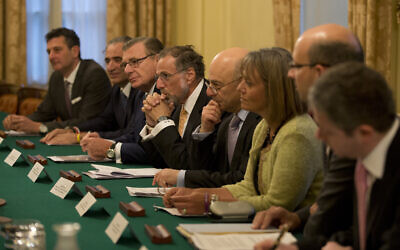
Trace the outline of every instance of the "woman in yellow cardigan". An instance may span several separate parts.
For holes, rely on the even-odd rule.
[[[175,207],[188,214],[204,214],[207,205],[205,199],[213,194],[217,195],[219,200],[226,201],[243,200],[249,202],[258,211],[267,209],[272,206],[281,206],[289,210],[293,210],[313,203],[319,191],[322,181],[322,146],[314,136],[317,127],[313,120],[304,110],[296,92],[294,83],[287,75],[290,63],[292,59],[289,52],[281,48],[271,48],[250,52],[243,60],[241,68],[243,79],[238,88],[241,93],[241,104],[242,108],[258,114],[263,118],[256,128],[253,136],[253,140],[246,172],[243,180],[235,184],[223,186],[222,188],[203,188],[197,189],[175,188],[166,193],[163,199],[165,207]]]

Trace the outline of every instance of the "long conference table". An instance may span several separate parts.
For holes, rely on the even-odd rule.
[[[101,180],[96,180],[82,174],[82,181],[75,184],[86,193],[85,185],[102,185],[111,191],[111,198],[105,199],[97,199],[101,205],[107,208],[111,216],[95,206],[84,215],[80,217],[75,207],[82,197],[71,191],[63,200],[49,192],[59,177],[59,170],[74,170],[79,173],[93,169],[89,163],[56,163],[48,159],[48,164],[44,166],[46,170],[53,180],[51,183],[42,172],[35,184],[27,176],[33,165],[26,162],[20,157],[13,167],[6,164],[4,160],[10,152],[10,148],[14,148],[21,152],[23,156],[39,154],[43,156],[64,155],[78,155],[83,153],[79,145],[63,146],[50,146],[39,143],[39,136],[7,137],[0,145],[0,198],[5,199],[7,203],[0,208],[0,215],[14,219],[37,219],[45,226],[47,249],[53,249],[56,243],[57,237],[52,225],[67,222],[77,222],[82,226],[77,236],[80,249],[138,249],[143,245],[150,249],[190,249],[194,248],[176,230],[176,226],[180,223],[205,223],[209,221],[205,218],[183,218],[170,215],[162,211],[154,211],[153,204],[162,206],[162,198],[130,197],[125,186],[144,187],[151,187],[152,178]],[[115,245],[105,233],[107,227],[118,210],[128,220],[139,241],[135,240],[130,234],[128,228],[124,232],[118,242]],[[153,244],[145,231],[144,224],[153,225],[163,224],[172,235],[172,244]],[[135,201],[145,208],[146,216],[142,217],[127,217],[119,208],[119,201],[128,202]],[[35,149],[24,149],[16,145],[16,139],[26,139],[35,143]],[[138,165],[123,165],[112,163],[104,163],[102,164],[121,168],[150,167]],[[4,239],[0,236],[0,249],[4,249]],[[5,117],[5,113],[0,113],[1,120]]]

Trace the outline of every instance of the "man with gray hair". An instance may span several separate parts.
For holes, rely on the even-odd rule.
[[[123,47],[123,51],[121,67],[127,75],[132,89],[136,94],[134,101],[129,108],[134,110],[130,119],[131,121],[130,132],[119,137],[112,141],[100,138],[94,133],[88,134],[81,142],[82,150],[88,152],[89,156],[95,159],[102,159],[106,157],[114,160],[118,163],[131,163],[144,164],[149,162],[143,149],[139,144],[139,133],[145,123],[145,117],[141,110],[145,93],[153,93],[155,86],[155,81],[157,58],[158,53],[163,49],[163,44],[157,38],[145,37],[138,37],[126,42]]]
[[[400,220],[400,199],[399,195],[400,189],[400,158],[398,153],[400,149],[400,135],[399,124],[391,91],[384,79],[380,74],[360,63],[345,63],[333,68],[320,78],[312,89],[309,95],[309,102],[315,118],[319,126],[317,136],[332,148],[338,156],[357,159],[354,177],[354,193],[353,224],[347,231],[336,233],[324,249],[345,249],[338,245],[351,246],[355,249],[400,249]]]
[[[163,50],[159,56],[159,60],[157,64],[157,86],[162,92],[161,96],[157,93],[148,96],[144,102],[143,110],[146,116],[146,125],[141,132],[142,144],[154,165],[161,168],[186,169],[190,168],[190,145],[191,135],[194,130],[201,122],[201,113],[202,109],[210,100],[206,93],[206,88],[204,76],[204,68],[203,57],[196,52],[192,46],[174,46]]]

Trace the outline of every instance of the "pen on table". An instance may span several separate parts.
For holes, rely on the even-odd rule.
[[[271,250],[275,250],[279,245],[281,240],[286,232],[287,232],[289,227],[288,226],[287,224],[284,224],[281,229],[280,232],[280,233],[277,239],[271,249]]]

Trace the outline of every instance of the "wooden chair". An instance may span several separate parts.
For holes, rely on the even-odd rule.
[[[41,88],[31,87],[23,87],[19,90],[18,95],[19,104],[18,107],[18,114],[23,115],[27,115],[31,114],[36,111],[36,110],[39,105],[43,100],[47,92],[47,90]]]
[[[11,114],[15,114],[17,113],[18,105],[18,92],[20,88],[18,85],[8,83],[4,82],[0,82],[0,111],[5,112]]]

